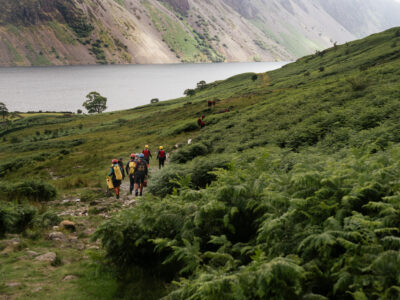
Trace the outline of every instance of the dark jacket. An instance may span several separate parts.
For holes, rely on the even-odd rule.
[[[135,171],[135,175],[143,175],[147,176],[148,174],[148,172],[147,163],[145,159],[139,159],[137,163],[136,162]]]

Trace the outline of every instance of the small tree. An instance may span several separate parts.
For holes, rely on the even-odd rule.
[[[97,92],[91,92],[86,96],[87,100],[84,102],[82,106],[86,108],[88,111],[88,113],[102,113],[103,111],[107,109],[106,102],[107,104],[107,98],[102,96]]]
[[[4,122],[5,117],[8,115],[8,110],[6,106],[3,102],[0,102],[0,113],[2,116]]]
[[[205,88],[206,84],[206,81],[202,80],[201,81],[197,83],[197,88],[201,90],[201,89]]]
[[[190,97],[194,96],[196,92],[195,91],[194,89],[186,89],[184,92],[185,95]]]
[[[256,74],[252,75],[252,79],[251,77],[252,81],[256,81],[258,79],[258,75]]]
[[[159,101],[159,99],[158,98],[155,98],[151,99],[150,103],[153,104],[160,102]]]
[[[77,114],[82,114],[83,111],[80,109],[78,109],[77,112]]]

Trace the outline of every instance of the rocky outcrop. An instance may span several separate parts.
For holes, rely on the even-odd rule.
[[[57,256],[56,253],[52,252],[47,252],[49,253],[46,253],[42,255],[36,257],[35,260],[45,262],[49,262],[51,263],[55,262]]]

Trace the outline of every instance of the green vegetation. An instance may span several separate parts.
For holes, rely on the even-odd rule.
[[[0,115],[2,116],[3,122],[5,119],[7,115],[8,117],[9,111],[8,113],[8,108],[6,106],[3,102],[0,102]]]
[[[75,32],[77,36],[81,38],[88,37],[94,29],[93,25],[89,23],[89,21],[80,8],[76,6],[73,2],[57,1],[55,5],[58,10],[64,18],[69,27]]]
[[[6,45],[10,54],[13,56],[12,61],[17,65],[23,62],[23,58],[20,54],[7,39],[3,38],[2,40]]]
[[[107,109],[106,102],[107,104],[107,98],[102,96],[97,92],[91,92],[86,96],[87,100],[81,105],[87,109],[89,113],[102,113],[103,111]]]
[[[151,175],[147,196],[139,199],[133,208],[117,208],[112,217],[99,227],[93,238],[101,241],[104,252],[99,251],[93,261],[96,267],[102,267],[97,284],[108,282],[111,291],[103,297],[157,299],[164,296],[168,299],[398,299],[400,287],[398,270],[400,195],[400,136],[399,132],[400,50],[392,43],[399,40],[395,29],[305,57],[276,71],[260,74],[246,73],[218,82],[203,85],[190,97],[152,104],[128,110],[89,116],[80,115],[32,117],[15,121],[0,133],[4,140],[0,153],[2,182],[19,187],[24,178],[34,177],[57,188],[58,195],[82,195],[83,202],[94,202],[101,193],[107,169],[113,157],[127,157],[132,152],[139,152],[146,143],[153,149],[161,145],[171,154],[164,169]],[[53,219],[50,212],[48,217],[33,217],[33,223],[51,224]],[[200,130],[196,125],[196,119],[205,114],[206,127]],[[209,108],[206,102],[211,99],[218,99],[216,108]],[[9,268],[10,261],[0,258],[2,269]],[[102,221],[92,215],[90,221],[97,225]],[[27,233],[36,226],[24,225],[18,231],[28,228]],[[118,295],[115,282],[109,276],[119,281]],[[75,283],[71,294],[82,285]],[[60,253],[61,261],[68,253]]]
[[[65,25],[59,23],[55,21],[53,21],[47,23],[50,28],[52,29],[58,40],[65,44],[70,44],[74,45],[76,42],[75,38],[74,38],[73,34],[66,30]]]
[[[149,2],[145,2],[145,5],[151,16],[153,23],[156,28],[162,35],[163,40],[182,62],[203,62],[208,61],[217,62],[221,62],[226,59],[216,51],[209,42],[208,36],[203,35],[195,31],[181,16],[180,21],[175,21],[169,16],[153,7]]]

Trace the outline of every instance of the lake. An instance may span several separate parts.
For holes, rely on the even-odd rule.
[[[246,72],[253,72],[260,73],[280,68],[286,62],[261,62],[257,63],[230,63],[208,64],[180,64],[158,65],[108,65],[80,66],[0,68],[0,102],[4,102],[10,111],[75,111],[82,108],[82,103],[86,100],[85,96],[93,90],[108,98],[107,111],[112,111],[132,108],[139,105],[148,104],[152,98],[158,98],[162,101],[183,96],[183,91],[189,88],[195,88],[198,81],[205,80],[207,83],[228,78],[234,75]]]

